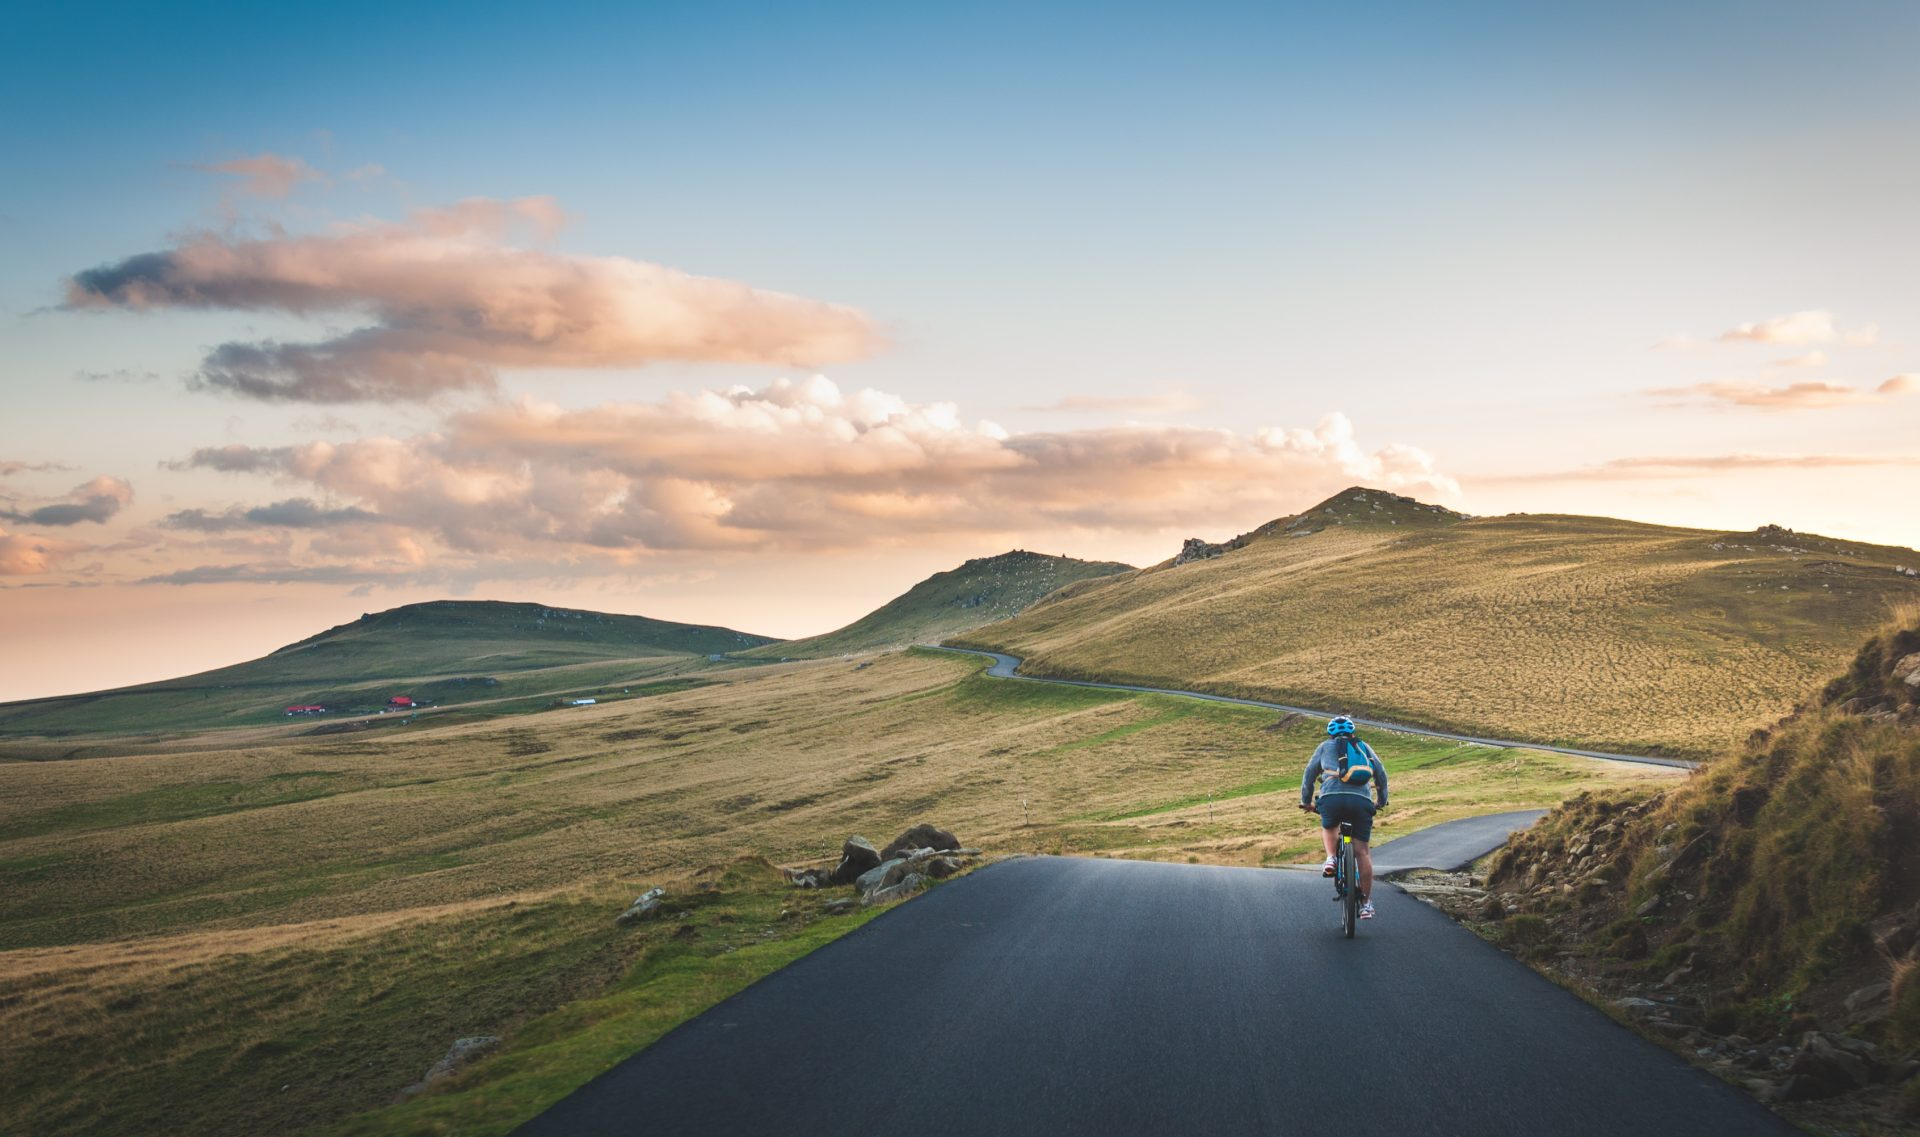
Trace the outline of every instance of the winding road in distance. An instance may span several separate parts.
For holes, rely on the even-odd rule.
[[[1426,905],[1390,887],[1375,890],[1380,915],[1345,940],[1329,885],[1314,872],[1035,856],[994,864],[910,900],[680,1026],[516,1130],[518,1137],[913,1134],[1009,1137],[1384,1134],[1441,1137],[1785,1137],[1799,1132],[1735,1089],[1644,1040]],[[1488,851],[1533,813],[1441,825],[1378,847],[1381,865],[1453,867]]]
[[[1020,675],[1017,670],[1024,660],[1004,653],[924,644],[937,650],[984,657],[993,661],[987,672],[990,677],[1090,688],[1170,695],[1330,718],[1330,712],[1259,700],[1226,696],[1195,691],[1093,681]],[[1698,764],[1687,760],[1581,749],[1531,742],[1486,738],[1356,717],[1355,721],[1361,725],[1393,732],[1496,747],[1526,749],[1605,760],[1690,769]]]

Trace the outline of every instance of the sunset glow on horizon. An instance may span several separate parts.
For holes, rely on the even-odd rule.
[[[527,19],[453,9],[16,11],[5,54],[8,171],[0,177],[0,300],[11,313],[0,373],[0,701],[98,689],[235,663],[373,610],[442,597],[527,600],[800,637],[846,624],[933,572],[1012,548],[1148,565],[1364,484],[1474,513],[1583,513],[1733,532],[1769,523],[1875,544],[1920,547],[1920,286],[1911,5],[1560,11],[1492,3],[1376,14],[1239,3],[1118,11],[1105,6],[559,6]]]

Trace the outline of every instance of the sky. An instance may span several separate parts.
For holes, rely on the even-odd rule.
[[[1191,536],[1220,540],[1362,483],[1474,513],[1593,513],[1731,532],[1767,523],[1889,545],[1920,546],[1920,209],[1920,90],[1910,81],[1920,16],[1913,4],[1023,4],[65,5],[24,0],[0,11],[0,496],[0,701],[165,678],[249,658],[366,612],[443,596],[537,601],[800,636],[843,625],[933,572],[1011,548],[1150,564]]]

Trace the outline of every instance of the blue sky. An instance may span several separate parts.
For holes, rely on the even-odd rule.
[[[133,486],[119,529],[50,532],[128,605],[222,606],[154,585],[100,550],[151,539],[179,509],[249,506],[295,494],[370,509],[346,490],[171,468],[197,448],[428,435],[473,402],[293,407],[186,387],[206,350],[217,342],[314,339],[355,327],[357,313],[273,310],[59,311],[68,276],[244,219],[249,234],[312,233],[470,198],[554,197],[573,219],[546,247],[557,256],[629,258],[858,309],[886,340],[883,349],[821,368],[845,391],[872,387],[917,406],[947,402],[1016,436],[1100,431],[1128,421],[1236,432],[1312,428],[1332,411],[1349,419],[1361,448],[1417,447],[1474,512],[1577,510],[1728,529],[1772,521],[1880,541],[1920,545],[1895,484],[1911,477],[1920,398],[1872,391],[1920,368],[1915,52],[1920,10],[1910,5],[790,5],[14,6],[0,29],[0,101],[30,111],[0,120],[0,318],[8,322],[0,460],[69,467],[8,478],[15,513],[106,474]],[[1218,537],[1307,504],[1308,477],[1236,512],[1022,529],[867,534],[884,549],[811,550],[825,591],[807,612],[782,619],[770,580],[792,571],[792,549],[738,554],[701,581],[623,586],[599,576],[510,583],[462,561],[463,588],[598,591],[600,606],[734,622],[794,635],[843,620],[988,540],[1052,541],[1049,551],[1148,559],[1184,531]],[[643,367],[502,367],[497,394],[582,411],[807,374],[804,368],[666,359]],[[195,168],[265,154],[298,157],[328,177],[273,202],[236,200],[234,182]],[[1826,339],[1721,343],[1715,337],[1802,311],[1832,314]],[[71,615],[43,593],[0,591],[0,616],[28,634]],[[1660,478],[1592,473],[1652,455],[1702,463]],[[154,556],[173,566],[239,553],[180,544]],[[397,603],[445,585],[409,579],[375,590]],[[1821,463],[1744,468],[1710,463],[1755,454]],[[337,608],[385,605],[336,589],[315,602]],[[274,559],[326,558],[283,541]]]

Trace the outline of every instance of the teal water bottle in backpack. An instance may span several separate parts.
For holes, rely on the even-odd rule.
[[[1357,737],[1355,724],[1351,716],[1339,715],[1328,722],[1327,733],[1335,741],[1338,760],[1337,780],[1346,786],[1365,787],[1372,781],[1373,768],[1366,744]]]

